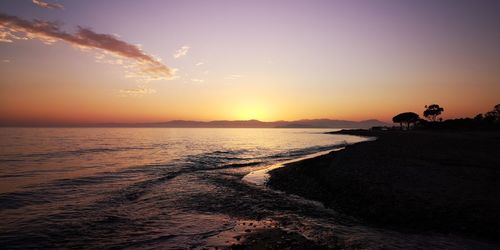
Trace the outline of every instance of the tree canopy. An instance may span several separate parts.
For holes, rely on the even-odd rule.
[[[410,130],[410,124],[414,123],[415,124],[419,119],[419,115],[415,113],[411,112],[403,112],[405,113],[401,113],[393,117],[393,119],[392,119],[394,123],[400,123],[401,128],[403,128],[403,123],[405,123],[408,130],[409,128]]]
[[[500,121],[500,104],[498,104],[494,106],[494,109],[488,112],[484,115],[484,119],[491,122],[496,122]]]
[[[424,117],[434,122],[436,121],[438,116],[444,111],[444,108],[441,107],[437,104],[430,104],[432,105],[426,105],[425,107],[426,109],[423,113]]]

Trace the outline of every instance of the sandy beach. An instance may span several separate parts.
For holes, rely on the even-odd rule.
[[[326,155],[289,164],[285,167],[273,170],[268,184],[273,188],[321,202],[326,206],[357,219],[368,225],[409,233],[436,233],[452,235],[497,244],[500,225],[500,168],[499,148],[500,136],[498,131],[473,132],[397,131],[343,130],[333,133],[378,137],[375,141],[364,142],[348,146],[343,150]]]

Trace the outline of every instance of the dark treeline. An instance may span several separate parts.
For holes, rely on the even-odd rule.
[[[466,130],[481,130],[500,129],[500,103],[494,106],[493,110],[489,111],[484,114],[479,114],[472,118],[462,118],[442,120],[439,116],[444,112],[444,108],[439,106],[438,104],[432,104],[430,105],[426,105],[423,114],[425,118],[422,118],[417,114],[413,112],[407,112],[401,113],[393,117],[393,122],[401,124],[399,128],[403,130],[416,129],[443,129]]]

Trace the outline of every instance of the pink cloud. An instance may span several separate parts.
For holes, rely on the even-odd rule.
[[[125,42],[112,35],[96,33],[90,29],[79,26],[77,32],[73,34],[62,31],[59,23],[40,20],[29,21],[21,18],[0,13],[0,41],[7,42],[12,42],[16,40],[38,39],[47,44],[51,44],[60,41],[66,42],[78,48],[85,49],[92,49],[107,55],[112,56],[119,60],[123,59],[129,61],[123,65],[130,70],[127,75],[133,77],[138,77],[145,81],[154,80],[169,79],[173,78],[175,71],[164,64],[158,59],[145,53],[139,46]]]
[[[44,1],[40,0],[32,0],[33,3],[38,6],[43,8],[52,9],[64,9],[64,6],[62,4],[54,3],[48,3]]]

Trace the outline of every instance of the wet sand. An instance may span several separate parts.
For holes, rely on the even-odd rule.
[[[240,220],[232,229],[207,239],[206,245],[202,248],[217,249],[285,249],[328,249],[328,247],[319,245],[313,241],[296,232],[288,231],[281,228],[278,222],[271,220]]]
[[[343,145],[339,147],[341,148],[326,150],[328,151],[323,151],[308,155],[299,158],[277,163],[260,170],[253,171],[249,173],[242,178],[243,181],[246,182],[257,185],[265,185],[268,181],[270,177],[269,172],[275,169],[280,168],[293,163],[303,161],[309,159],[314,158],[328,154],[332,152],[344,149]]]
[[[387,229],[410,235],[436,233],[480,241],[499,246],[500,222],[500,131],[478,132],[380,131],[349,130],[336,133],[365,136],[377,136],[377,140],[347,146],[345,150],[289,164],[285,167],[272,170],[268,185],[275,189],[310,199],[320,201],[326,206],[348,216],[352,216],[363,224]]]

